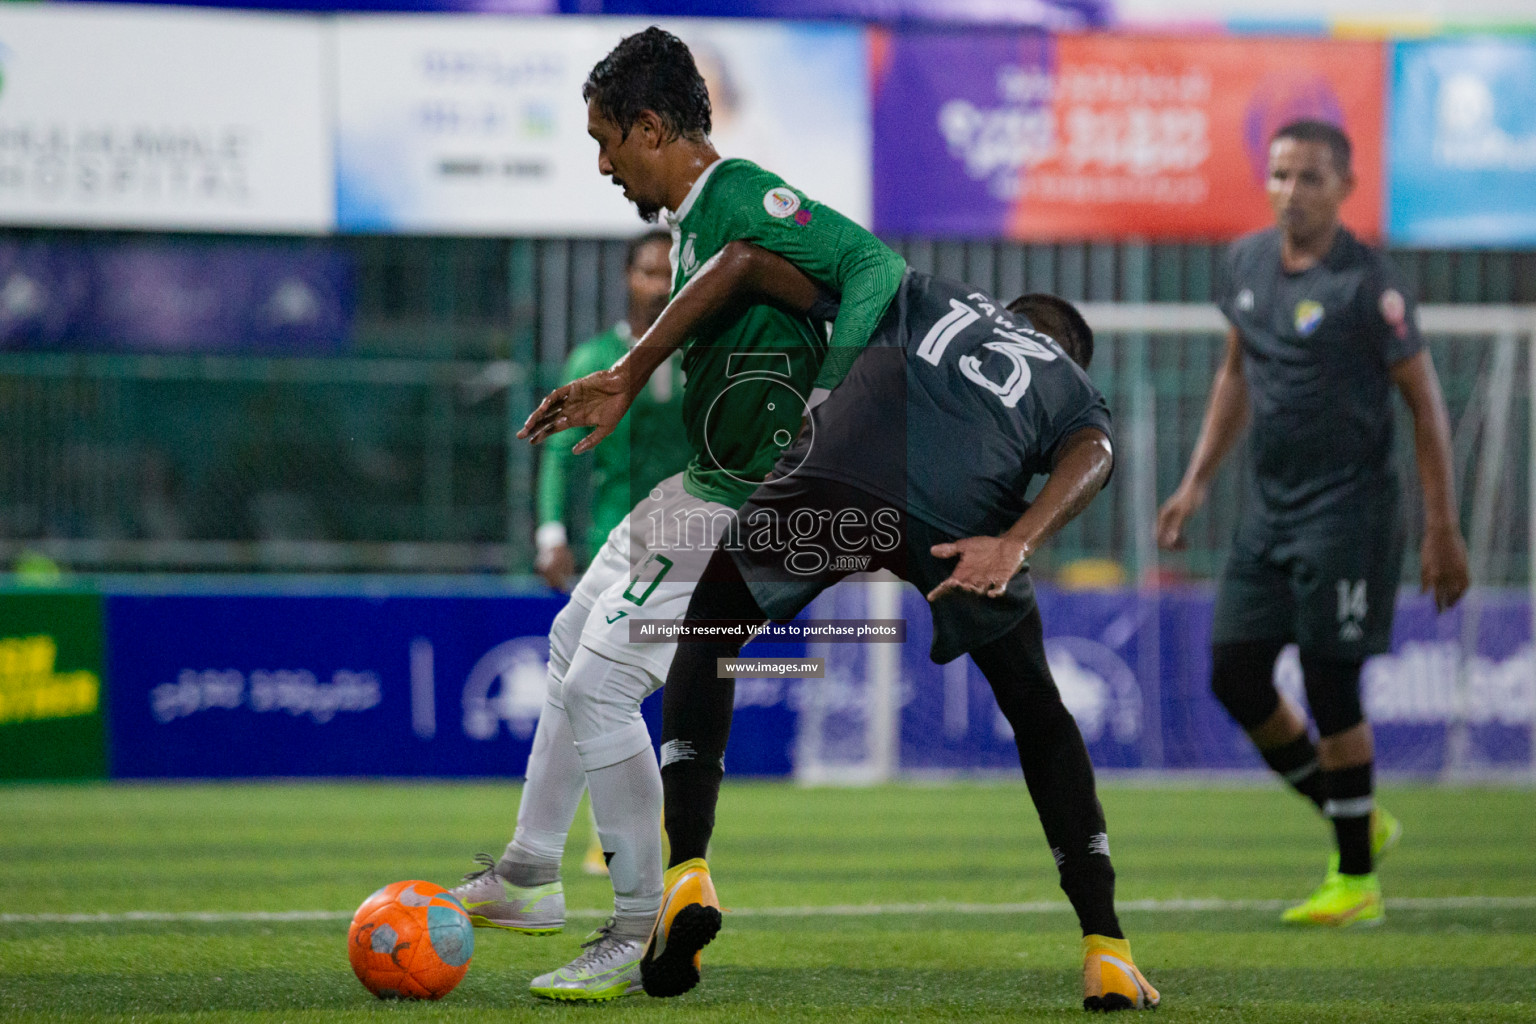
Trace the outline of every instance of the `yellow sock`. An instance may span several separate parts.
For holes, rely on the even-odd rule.
[[[1129,962],[1134,962],[1132,958],[1128,939],[1117,939],[1095,934],[1084,936],[1082,940],[1082,949],[1085,956],[1095,951],[1103,950],[1114,954]]]
[[[706,861],[702,858],[693,858],[667,869],[664,873],[663,881],[664,889],[670,889],[675,882],[685,873],[692,870],[701,869],[708,873],[709,869]]]

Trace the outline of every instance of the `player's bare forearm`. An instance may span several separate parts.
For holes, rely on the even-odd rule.
[[[780,305],[794,312],[805,313],[815,305],[819,292],[817,285],[787,261],[758,247],[734,241],[715,254],[671,301],[637,344],[609,369],[598,371],[552,392],[529,417],[518,436],[535,444],[562,430],[585,426],[595,428],[573,450],[579,453],[591,449],[612,431],[656,369],[711,320],[734,307],[767,301]]]
[[[1109,477],[1113,462],[1113,451],[1109,438],[1098,429],[1088,428],[1073,433],[1063,443],[1051,472],[1035,500],[1021,519],[1003,535],[1021,545],[1026,559],[1088,506]]]
[[[1432,592],[1441,611],[1456,604],[1469,585],[1466,550],[1460,531],[1453,477],[1448,414],[1429,353],[1425,350],[1391,367],[1391,377],[1401,392],[1413,419],[1416,462],[1424,500],[1425,534],[1421,550],[1421,582],[1424,590]]]
[[[1196,486],[1204,492],[1222,462],[1230,452],[1248,425],[1249,409],[1246,382],[1242,364],[1240,336],[1234,327],[1229,330],[1224,358],[1215,375],[1211,393],[1199,436],[1182,484]]]
[[[1235,328],[1229,328],[1224,357],[1216,372],[1199,436],[1182,481],[1176,491],[1159,509],[1156,527],[1157,541],[1161,547],[1176,550],[1185,546],[1183,530],[1186,522],[1204,502],[1211,482],[1220,466],[1246,428],[1249,416],[1247,388],[1242,364],[1241,337]]]
[[[1452,461],[1448,415],[1435,371],[1426,350],[1391,368],[1392,379],[1402,394],[1413,419],[1416,462],[1424,499],[1426,529],[1457,529],[1459,523],[1452,479]]]
[[[932,555],[942,558],[960,557],[951,575],[928,594],[931,602],[956,589],[998,598],[1005,592],[1009,581],[1023,568],[1032,554],[1089,505],[1108,479],[1113,463],[1113,451],[1109,438],[1098,429],[1086,428],[1073,433],[1061,445],[1052,471],[1034,502],[1021,518],[1000,537],[975,537],[933,546]]]

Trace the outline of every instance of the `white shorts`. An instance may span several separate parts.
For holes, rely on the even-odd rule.
[[[720,503],[702,500],[685,491],[681,473],[663,480],[614,528],[573,592],[571,599],[590,609],[580,640],[581,645],[613,661],[642,668],[655,678],[653,690],[664,682],[676,649],[676,642],[631,643],[631,622],[677,622],[684,619],[693,591],[716,547],[735,523],[736,510]]]

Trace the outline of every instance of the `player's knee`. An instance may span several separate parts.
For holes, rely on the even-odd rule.
[[[548,682],[550,696],[558,702],[560,698],[562,685],[578,646],[581,634],[590,611],[574,601],[568,601],[555,618],[549,633],[550,648],[549,653]]]
[[[1268,720],[1279,706],[1280,698],[1273,682],[1274,663],[1278,653],[1278,647],[1265,643],[1229,643],[1213,645],[1212,692],[1228,713],[1245,731],[1252,731]]]
[[[1301,658],[1305,686],[1309,707],[1321,737],[1326,738],[1347,731],[1365,720],[1361,699],[1360,682],[1362,663],[1356,660],[1343,660],[1321,657],[1303,652]]]
[[[616,662],[586,647],[579,647],[561,688],[561,700],[577,739],[606,734],[641,719],[640,704],[658,684],[646,670],[640,667]]]

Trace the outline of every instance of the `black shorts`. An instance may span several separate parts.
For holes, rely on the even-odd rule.
[[[1345,660],[1360,660],[1389,650],[1405,541],[1395,498],[1385,497],[1362,505],[1354,514],[1283,531],[1266,527],[1253,515],[1240,520],[1232,552],[1221,576],[1214,613],[1212,641],[1217,644],[1254,641],[1296,642],[1304,652]]]
[[[818,595],[851,574],[885,569],[927,593],[948,577],[957,560],[933,557],[930,547],[959,538],[858,487],[828,479],[797,473],[764,482],[738,511],[738,533],[730,547],[731,556],[758,605],[774,621],[791,619]],[[930,658],[943,664],[999,638],[1038,608],[1027,568],[1015,576],[1002,597],[990,598],[966,592],[951,592],[929,606],[934,625]]]

